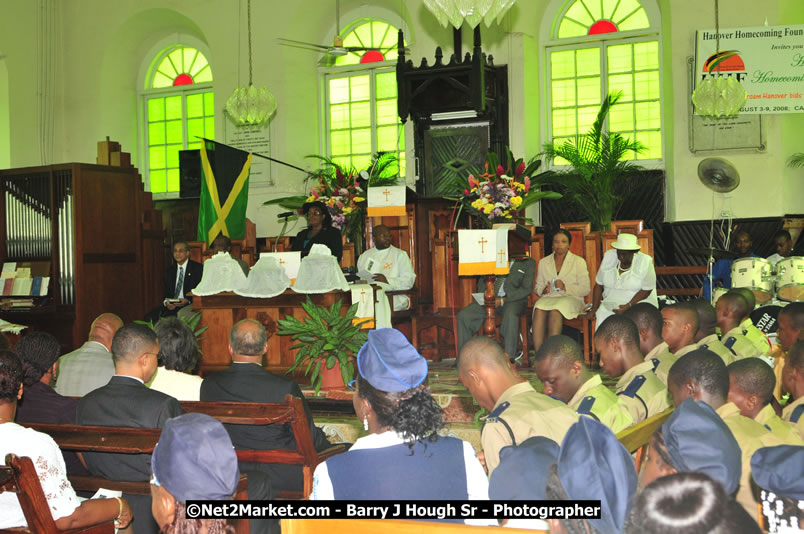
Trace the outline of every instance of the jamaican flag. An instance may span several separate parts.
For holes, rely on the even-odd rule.
[[[250,153],[210,140],[204,139],[200,150],[202,175],[198,227],[198,240],[211,244],[220,232],[232,239],[242,239],[245,235],[245,225],[249,186],[249,175],[252,158]]]

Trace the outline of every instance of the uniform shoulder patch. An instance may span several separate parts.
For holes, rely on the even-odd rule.
[[[618,393],[618,395],[624,395],[628,397],[635,398],[639,390],[646,381],[646,377],[643,375],[639,375],[634,378],[622,392]]]
[[[699,348],[704,350],[708,350],[709,348],[708,344],[703,344],[705,345],[701,345]]]
[[[600,419],[592,413],[592,409],[594,405],[596,400],[594,396],[586,396],[581,402],[576,410],[578,414],[590,416],[596,420]]]
[[[658,358],[651,358],[651,361],[653,365],[653,371],[655,372],[661,362],[660,361]]]
[[[492,422],[496,421],[499,416],[510,406],[510,402],[505,401],[498,406],[492,410],[486,419],[487,422]]]
[[[803,404],[796,407],[791,415],[791,420],[790,418],[791,423],[797,424],[804,413],[804,404]]]
[[[733,347],[737,340],[737,338],[733,336],[730,337],[723,341],[723,343],[727,348],[733,352],[734,352]]]

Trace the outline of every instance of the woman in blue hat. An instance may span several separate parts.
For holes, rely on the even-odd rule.
[[[369,332],[368,341],[357,355],[358,378],[354,404],[356,413],[369,434],[358,439],[347,453],[330,458],[315,469],[312,499],[320,500],[336,499],[340,500],[385,499],[389,500],[488,499],[488,479],[470,443],[455,438],[439,436],[438,431],[444,427],[443,411],[432,396],[425,382],[427,375],[427,362],[398,330],[386,328]]]

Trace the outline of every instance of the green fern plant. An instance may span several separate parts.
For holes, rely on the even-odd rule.
[[[336,364],[340,364],[341,377],[346,385],[353,380],[355,372],[354,358],[360,349],[367,341],[368,334],[360,328],[360,324],[353,324],[353,320],[356,316],[358,305],[354,304],[348,309],[345,315],[341,316],[342,298],[329,307],[316,305],[308,296],[302,307],[308,316],[302,321],[290,315],[278,321],[279,326],[278,335],[290,335],[294,341],[299,341],[290,348],[298,349],[295,362],[286,372],[290,373],[303,365],[305,374],[310,376],[311,382],[315,387],[316,395],[320,391],[322,365],[331,370]]]
[[[621,134],[604,131],[604,124],[610,110],[622,96],[621,92],[610,94],[604,99],[592,128],[587,133],[561,143],[548,143],[544,145],[543,154],[547,160],[562,158],[570,164],[565,170],[548,171],[537,176],[535,183],[556,185],[562,193],[580,207],[588,216],[594,230],[609,231],[613,217],[619,210],[627,194],[629,187],[629,181],[642,167],[624,159],[628,154],[644,152],[645,146],[638,141],[633,141]]]

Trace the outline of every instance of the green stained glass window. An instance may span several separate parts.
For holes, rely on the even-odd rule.
[[[371,18],[365,18],[353,22],[345,31],[343,37],[343,43],[345,47],[360,47],[368,50],[349,51],[346,55],[335,57],[335,66],[364,64],[385,61],[395,61],[398,56],[397,29],[383,21]]]
[[[607,93],[621,92],[622,96],[618,104],[610,111],[607,125],[610,130],[639,141],[646,146],[645,152],[631,157],[642,159],[662,159],[662,125],[661,82],[658,35],[651,33],[651,28],[659,26],[656,22],[652,25],[647,13],[640,0],[569,0],[553,26],[553,42],[548,48],[548,64],[547,69],[550,110],[548,114],[550,138],[555,142],[561,142],[587,132],[594,122],[602,100]],[[567,163],[556,161],[558,165]]]
[[[377,62],[393,60],[397,57],[397,29],[382,21],[371,19],[361,19],[350,25],[344,33],[344,45],[366,48],[371,50],[351,52],[336,58],[335,66],[353,65],[355,69],[344,72],[341,68],[325,75],[327,120],[325,136],[328,153],[333,160],[347,167],[363,170],[370,165],[373,153],[382,152],[396,153],[400,161],[400,170],[403,177],[405,172],[404,129],[398,117],[397,102],[397,85],[395,68]]]
[[[200,137],[214,139],[215,121],[214,94],[210,87],[213,80],[211,67],[205,55],[196,48],[184,46],[173,46],[160,52],[153,61],[144,96],[144,133],[146,141],[145,160],[146,173],[152,193],[179,192],[179,151],[200,148]]]

